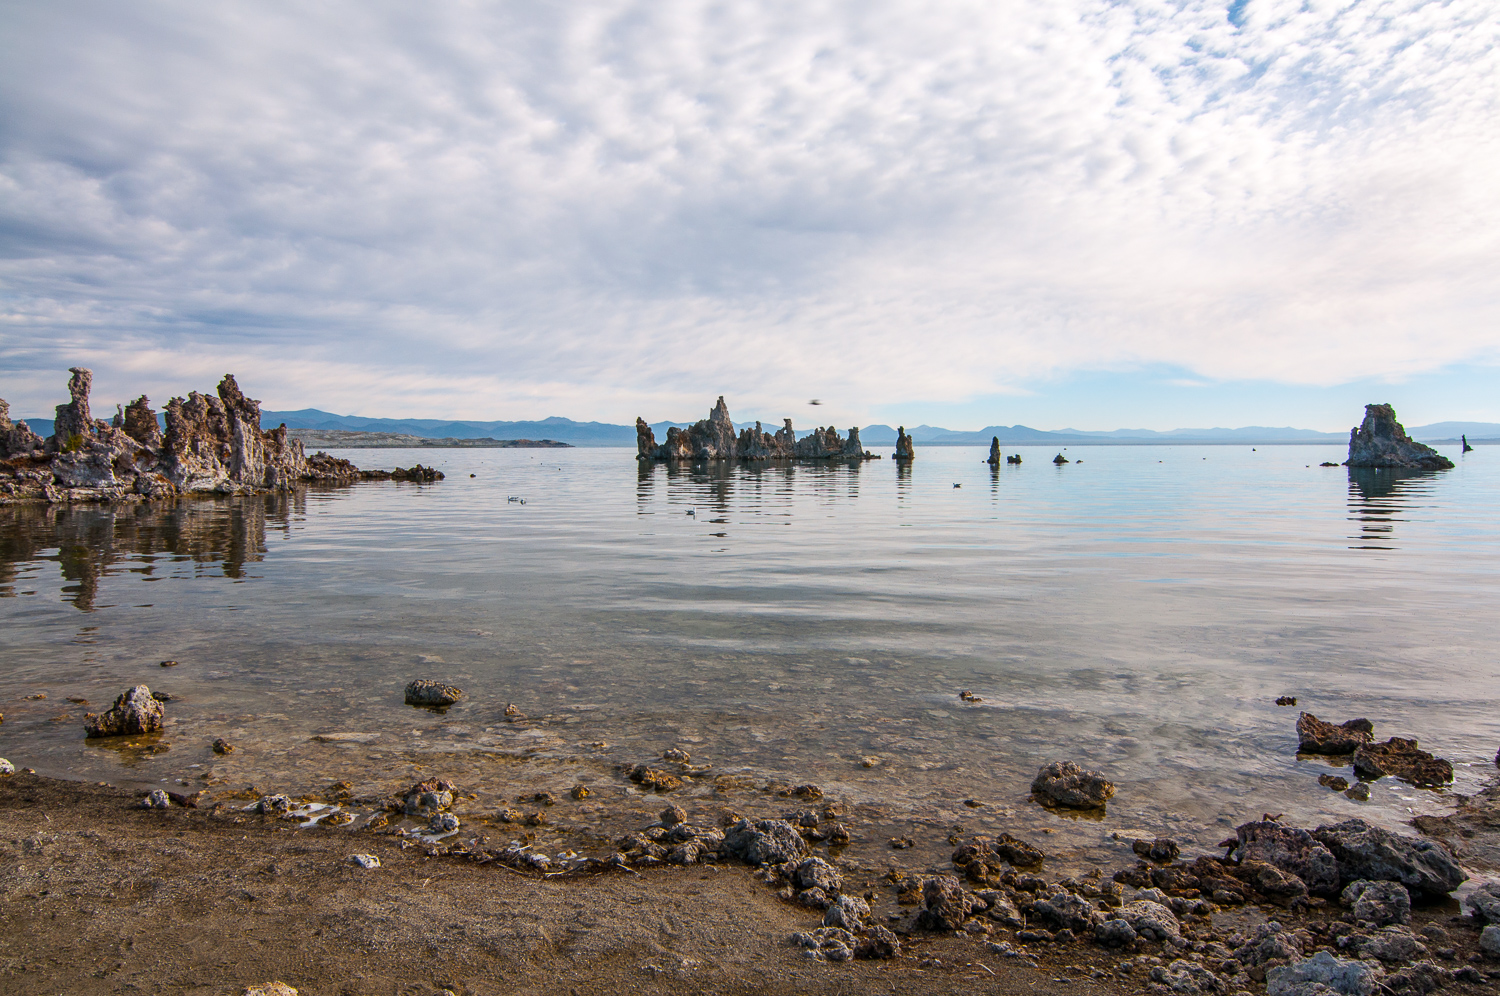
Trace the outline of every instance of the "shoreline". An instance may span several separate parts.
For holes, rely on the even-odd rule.
[[[975,834],[924,826],[912,847],[887,847],[879,813],[824,795],[812,785],[693,798],[668,791],[606,798],[555,793],[546,802],[516,781],[484,797],[455,785],[456,834],[419,834],[428,816],[400,811],[403,785],[364,795],[346,782],[289,801],[293,812],[261,814],[257,788],[169,786],[175,801],[165,809],[141,808],[145,790],[51,778],[23,770],[0,782],[0,908],[6,928],[0,994],[64,985],[70,993],[115,992],[150,977],[175,980],[157,991],[232,993],[279,978],[307,993],[451,993],[614,991],[758,993],[842,992],[895,986],[897,992],[1141,992],[1153,989],[1153,976],[1191,963],[1220,972],[1224,992],[1263,992],[1266,967],[1235,962],[1229,946],[1273,922],[1309,956],[1322,949],[1353,958],[1331,941],[1355,919],[1337,900],[1250,893],[1245,904],[1216,904],[1191,887],[1150,891],[1213,860],[1125,861],[1080,874],[1048,860],[1029,868],[998,866],[978,880],[951,860]],[[843,894],[865,898],[870,931],[885,925],[899,937],[898,957],[833,963],[813,960],[791,937],[818,929],[825,915],[783,867],[754,868],[732,856],[709,853],[684,865],[643,853],[638,845],[670,824],[721,832],[738,818],[779,820],[797,810],[818,814],[803,840],[843,878]],[[1025,911],[1049,892],[1108,911],[1144,898],[1171,904],[1181,925],[1181,940],[1140,938],[1120,949],[1045,923]],[[1414,905],[1409,926],[1454,993],[1482,992],[1500,978],[1500,963],[1476,954],[1478,932],[1451,896]],[[943,929],[924,919],[927,884],[944,877],[998,904]],[[295,818],[309,811],[360,813],[348,823],[315,825]],[[375,855],[381,867],[366,870],[349,864],[353,854]],[[828,829],[836,821],[855,838],[842,847]],[[610,857],[631,837],[637,844],[626,863]],[[68,958],[56,958],[59,936],[68,936]],[[1417,958],[1384,964],[1388,977]],[[529,854],[557,856],[543,869]]]

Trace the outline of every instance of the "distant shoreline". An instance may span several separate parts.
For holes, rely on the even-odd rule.
[[[547,439],[537,440],[524,439],[502,440],[486,437],[474,439],[449,437],[435,438],[401,434],[336,430],[308,430],[288,429],[289,436],[303,443],[304,447],[320,447],[346,449],[387,448],[573,448],[572,444]]]

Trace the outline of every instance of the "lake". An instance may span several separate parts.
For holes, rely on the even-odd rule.
[[[933,823],[983,820],[1080,844],[1119,830],[1168,833],[1210,850],[1227,828],[1268,811],[1305,824],[1357,815],[1397,828],[1413,813],[1447,810],[1451,797],[1384,778],[1361,804],[1316,783],[1338,761],[1296,757],[1298,710],[1335,721],[1368,716],[1379,738],[1410,735],[1457,767],[1455,791],[1471,791],[1494,773],[1500,738],[1500,525],[1500,479],[1493,447],[1455,458],[1457,470],[1418,477],[1317,466],[1345,455],[1335,446],[1072,446],[1054,467],[1055,450],[1020,446],[1021,466],[987,467],[984,449],[927,447],[908,468],[886,458],[861,465],[640,469],[627,449],[342,451],[364,467],[435,463],[448,477],[436,485],[380,483],[278,496],[194,499],[159,505],[0,508],[0,662],[8,678],[0,754],[44,773],[141,785],[183,780],[302,792],[335,777],[375,785],[439,763],[475,782],[550,778],[619,782],[615,769],[679,743],[718,771],[821,784],[826,791]],[[128,748],[83,741],[82,716],[138,681],[171,693],[168,737]],[[1027,795],[1037,767],[1058,758],[1103,770],[1120,788],[1102,825],[1041,810]],[[402,686],[420,676],[458,683],[469,697],[443,715],[403,706]],[[228,759],[207,749],[217,735],[243,748]],[[505,723],[511,702],[530,719]]]

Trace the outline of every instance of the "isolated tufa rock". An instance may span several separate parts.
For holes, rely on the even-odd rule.
[[[1299,752],[1332,755],[1349,754],[1372,740],[1373,724],[1367,719],[1359,718],[1337,725],[1322,720],[1304,711],[1299,717],[1296,727],[1299,738]]]
[[[1237,843],[1231,856],[1242,864],[1250,860],[1264,862],[1299,878],[1313,895],[1327,897],[1338,895],[1340,884],[1340,867],[1333,852],[1306,830],[1290,827],[1269,820],[1246,823],[1236,829]]]
[[[807,856],[810,850],[806,842],[792,825],[783,820],[762,820],[753,822],[747,819],[742,819],[727,829],[720,850],[722,854],[741,860],[750,865],[781,864]]]
[[[1366,406],[1364,419],[1361,425],[1351,430],[1348,458],[1345,465],[1354,468],[1386,468],[1416,470],[1452,469],[1454,464],[1429,446],[1411,440],[1400,423],[1396,419],[1393,407],[1389,404],[1372,404]]]
[[[906,433],[902,425],[898,430],[898,437],[894,457],[897,461],[908,462],[914,460],[914,444],[911,436]]]
[[[438,707],[451,705],[461,700],[465,693],[455,686],[427,679],[417,679],[409,683],[405,689],[405,703],[410,705]]]
[[[1406,925],[1411,923],[1411,907],[1410,894],[1400,882],[1358,880],[1349,884],[1341,893],[1341,902],[1351,907],[1357,921],[1366,921],[1377,927],[1392,925]]]
[[[125,735],[136,735],[160,732],[164,725],[164,706],[153,697],[147,685],[138,685],[121,694],[110,709],[100,714],[86,714],[85,719],[86,738],[94,738]]]
[[[1030,788],[1042,801],[1058,806],[1073,808],[1100,808],[1115,794],[1115,786],[1099,772],[1085,770],[1073,761],[1051,762],[1042,767]]]
[[[1364,962],[1341,959],[1326,950],[1317,952],[1310,958],[1271,969],[1266,974],[1267,996],[1370,996],[1374,996],[1380,989],[1381,971],[1377,966]]]
[[[1380,744],[1365,744],[1354,752],[1353,765],[1359,775],[1368,779],[1376,779],[1388,775],[1397,777],[1418,786],[1436,786],[1453,782],[1453,768],[1450,762],[1420,749],[1417,740],[1393,737]]]
[[[997,466],[1001,461],[1002,455],[998,437],[993,435],[988,456],[986,462],[992,466]]]
[[[1445,848],[1435,841],[1410,838],[1382,829],[1360,819],[1352,819],[1337,824],[1318,827],[1311,835],[1329,850],[1337,860],[1342,882],[1347,883],[1362,879],[1400,882],[1412,892],[1434,897],[1443,896],[1457,888],[1468,877]]]

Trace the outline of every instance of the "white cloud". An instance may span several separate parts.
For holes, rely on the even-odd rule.
[[[0,46],[0,370],[18,411],[56,399],[63,366],[92,362],[102,392],[179,393],[231,369],[273,408],[307,404],[365,413],[603,417],[695,411],[720,391],[753,410],[790,410],[812,396],[838,399],[829,414],[855,419],[875,403],[993,395],[1069,370],[1167,362],[1201,377],[1330,384],[1500,357],[1500,132],[1500,14],[1489,0],[1247,1],[1234,25],[1223,2],[796,3],[350,4],[52,3],[11,10]]]

